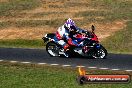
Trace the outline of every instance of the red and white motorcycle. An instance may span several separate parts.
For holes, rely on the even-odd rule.
[[[107,50],[100,44],[97,37],[94,32],[95,28],[92,24],[91,28],[92,30],[91,32],[87,32],[84,36],[84,34],[78,34],[74,36],[76,40],[77,41],[82,44],[83,44],[83,47],[77,47],[71,46],[69,52],[67,53],[71,56],[75,56],[73,55],[77,56],[77,55],[85,57],[96,58],[101,59],[106,58],[107,54]],[[48,33],[50,34],[46,34],[42,39],[44,40],[44,43],[46,43],[46,50],[50,56],[62,56],[64,54],[64,50],[62,46],[57,43],[56,44],[54,39],[55,33]]]

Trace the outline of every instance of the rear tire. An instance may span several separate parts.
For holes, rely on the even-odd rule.
[[[46,50],[50,56],[54,57],[59,56],[59,49],[58,45],[54,42],[48,42],[46,45]]]

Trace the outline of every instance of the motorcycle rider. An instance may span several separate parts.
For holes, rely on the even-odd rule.
[[[83,30],[79,28],[75,25],[75,22],[71,19],[69,18],[66,22],[65,24],[58,28],[57,32],[56,33],[56,37],[54,38],[56,42],[60,44],[60,46],[61,44],[64,49],[64,55],[65,57],[69,57],[68,53],[66,52],[68,51],[70,46],[74,46],[78,47],[83,46],[83,44],[79,44],[78,41],[77,42],[74,38],[73,40],[73,35],[80,33],[85,33],[88,31],[84,30]],[[65,39],[67,42],[67,43],[64,41]]]

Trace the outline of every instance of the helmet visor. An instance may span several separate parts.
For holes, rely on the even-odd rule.
[[[70,28],[71,30],[69,31],[76,31],[76,27],[74,26],[70,26]]]

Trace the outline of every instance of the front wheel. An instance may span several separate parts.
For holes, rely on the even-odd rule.
[[[46,51],[47,51],[49,55],[53,57],[54,56],[59,56],[59,48],[57,44],[53,42],[48,42],[46,45]]]
[[[96,58],[99,59],[105,59],[107,55],[107,50],[101,45],[99,49],[97,49],[93,52],[92,57],[96,59]]]

